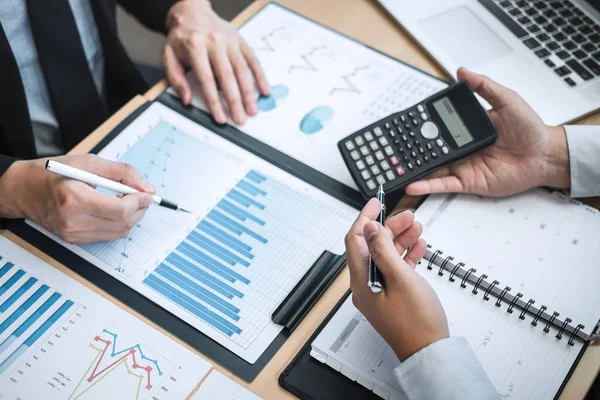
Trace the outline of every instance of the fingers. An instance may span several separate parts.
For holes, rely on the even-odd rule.
[[[230,57],[233,68],[243,100],[247,114],[250,115],[254,115],[258,112],[257,99],[257,94],[254,88],[254,81],[248,65],[239,48],[230,49]]]
[[[409,228],[397,236],[394,237],[394,244],[398,253],[402,254],[408,249],[416,243],[419,239],[423,232],[423,226],[418,222],[414,222]]]
[[[464,186],[458,177],[454,176],[447,176],[439,178],[426,179],[411,183],[405,189],[407,194],[415,196],[434,193],[457,193],[464,192]]]
[[[190,85],[186,77],[184,68],[177,57],[173,49],[170,45],[166,45],[163,50],[162,63],[167,75],[168,81],[175,89],[179,95],[183,103],[188,106],[192,99],[192,93]]]
[[[269,96],[271,93],[270,86],[267,81],[264,72],[260,63],[258,59],[250,47],[242,40],[241,49],[242,53],[245,58],[246,62],[251,70],[257,83],[260,93],[265,96]]]
[[[242,104],[241,97],[236,78],[234,74],[232,65],[227,52],[227,46],[221,42],[220,36],[213,36],[213,46],[210,50],[209,56],[225,99],[228,105],[233,119],[236,124],[243,124],[247,118]]]
[[[98,242],[105,242],[120,239],[126,237],[131,234],[136,225],[146,213],[147,208],[141,208],[135,212],[132,216],[125,220],[121,221],[112,221],[101,218],[86,216],[81,219],[78,226],[86,230],[75,227],[69,230],[58,232],[61,237],[66,241],[73,244],[80,244]]]
[[[224,124],[228,121],[222,105],[220,99],[210,61],[205,41],[199,34],[194,34],[186,43],[186,47],[188,52],[193,72],[199,83],[203,96],[212,115],[217,123]]]
[[[67,209],[77,214],[88,215],[113,221],[121,221],[126,220],[135,214],[139,209],[149,207],[152,203],[152,195],[145,193],[137,193],[120,197],[113,196],[101,193],[87,186],[81,188],[72,190],[73,194],[74,200],[69,200],[69,204],[66,204]],[[73,182],[72,184],[77,184],[80,182]],[[103,230],[109,230],[104,227]]]
[[[404,261],[413,269],[415,269],[418,262],[422,259],[425,254],[427,246],[425,239],[418,239],[416,243],[412,246],[405,256]]]
[[[387,230],[380,224],[374,221],[371,221],[364,225],[364,236],[367,242],[370,254],[373,260],[383,275],[386,281],[393,279],[397,274],[399,269],[405,266],[400,255],[397,251],[391,236]]]
[[[106,160],[100,157],[92,155],[87,155],[79,158],[78,160],[82,160],[82,164],[81,168],[87,171],[114,181],[120,182],[143,192],[154,193],[155,189],[150,183],[145,180],[133,166],[125,164]]]
[[[472,72],[461,66],[458,71],[457,76],[459,80],[464,80],[472,90],[482,96],[494,109],[498,109],[510,104],[510,95],[513,93],[509,89],[500,85],[486,76],[480,75]]]
[[[361,211],[359,215],[354,223],[349,230],[349,234],[363,236],[363,229],[365,224],[370,221],[375,221],[379,215],[380,211],[380,203],[377,199],[373,198],[369,200],[369,201]]]

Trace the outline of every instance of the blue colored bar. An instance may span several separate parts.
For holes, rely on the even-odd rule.
[[[0,306],[0,313],[5,312],[13,304],[26,292],[37,282],[37,278],[30,278],[1,305]]]
[[[0,296],[1,296],[15,284],[25,273],[25,271],[21,270],[19,270],[1,286],[0,287]]]
[[[224,211],[235,218],[236,219],[242,222],[245,222],[247,218],[243,215],[239,213],[234,209],[228,208],[226,206],[224,207],[222,202],[220,202],[216,205],[223,211]]]
[[[179,292],[175,290],[164,282],[150,274],[143,282],[155,290],[160,294],[171,300],[193,314],[222,332],[231,337],[235,333],[242,333],[241,329],[217,314],[213,312]]]
[[[58,321],[69,308],[74,304],[71,300],[68,300],[58,309],[31,335],[29,337],[24,343],[25,346],[31,347],[51,326]]]
[[[238,253],[243,256],[249,259],[254,259],[255,256],[242,247],[250,247],[235,239],[213,227],[204,225],[201,224],[198,229],[200,232],[204,232],[206,234],[210,237],[217,240],[227,246],[231,248]],[[240,247],[240,242],[242,245]]]
[[[184,259],[172,253],[172,254],[164,261],[186,273],[207,286],[220,293],[224,296],[231,299],[235,296],[242,298],[244,294],[217,278],[209,274],[202,269],[188,262]],[[172,256],[175,256],[182,261],[178,261]]]
[[[266,209],[264,205],[250,198],[238,191],[234,189],[233,189],[229,192],[228,192],[227,196],[239,203],[247,207],[251,205],[255,206],[261,210],[262,210]]]
[[[0,278],[1,278],[15,265],[12,263],[8,262],[1,268],[0,269]],[[0,258],[1,260],[1,256]]]
[[[249,179],[259,184],[266,180],[267,178],[257,172],[253,170],[252,170],[245,176]]]
[[[249,219],[257,223],[262,226],[264,226],[265,222],[253,215],[244,210],[241,209],[223,198],[218,204],[222,209],[233,215],[240,215],[242,218],[242,220]]]
[[[43,285],[35,292],[24,302],[7,318],[0,324],[0,335],[22,315],[28,309],[47,291],[49,287],[47,285]]]
[[[29,316],[27,320],[22,323],[15,331],[12,335],[16,337],[19,337],[37,321],[61,296],[59,293],[55,292],[31,315]]]
[[[240,180],[236,186],[243,191],[255,197],[258,195],[266,196],[266,192],[243,180]]]
[[[176,286],[185,290],[201,300],[203,302],[211,306],[220,312],[226,315],[236,321],[240,320],[238,314],[240,309],[211,292],[205,288],[203,288],[171,268],[162,263],[154,272],[162,276]]]
[[[183,241],[177,249],[177,250],[201,265],[211,270],[217,274],[232,282],[236,280],[247,281],[247,279],[230,268],[222,264],[208,255],[203,253],[199,250]]]
[[[231,243],[230,247],[234,248],[238,248],[247,252],[252,252],[252,247],[248,245],[236,238],[230,235],[208,221],[204,219],[198,226],[198,228],[206,232],[210,232],[213,237],[222,238],[228,242],[226,243]]]
[[[236,222],[232,220],[218,211],[213,209],[208,216],[221,225],[233,231],[230,227],[238,231],[245,233],[254,238],[265,244],[269,241],[251,230]]]
[[[196,232],[192,231],[188,236],[186,240],[189,240],[201,247],[207,251],[220,258],[224,261],[233,266],[236,262],[248,267],[250,266],[250,263],[235,254]]]

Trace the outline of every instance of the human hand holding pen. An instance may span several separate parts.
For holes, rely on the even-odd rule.
[[[128,235],[130,231],[143,216],[153,200],[154,189],[131,165],[108,161],[94,155],[73,155],[53,158],[62,163],[103,176],[135,188],[141,192],[120,197],[103,194],[87,184],[50,173],[44,169],[47,159],[15,162],[0,179],[0,196],[3,200],[0,210],[0,217],[17,218],[26,218],[32,220],[68,242],[76,244],[114,240]]]
[[[373,198],[364,208],[348,233],[345,240],[351,280],[352,298],[355,305],[396,353],[400,361],[404,361],[419,350],[449,335],[446,317],[440,302],[432,288],[414,269],[425,253],[426,247],[425,241],[420,238],[422,227],[420,223],[414,221],[414,213],[406,211],[388,219],[383,226],[376,221],[380,211],[380,202]],[[374,260],[385,280],[384,290],[380,293],[373,293],[367,285],[369,253]]]

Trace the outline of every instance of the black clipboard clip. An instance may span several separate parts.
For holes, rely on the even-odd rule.
[[[345,256],[335,254],[327,250],[325,250],[312,266],[278,307],[272,315],[272,321],[277,324],[283,326],[292,332],[337,276],[345,264]]]

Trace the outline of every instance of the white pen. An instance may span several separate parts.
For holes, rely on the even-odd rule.
[[[79,181],[125,195],[130,194],[138,193],[141,191],[128,186],[88,172],[51,160],[46,163],[46,170],[64,177]],[[153,202],[163,207],[182,212],[190,213],[192,212],[176,204],[166,200],[157,195],[153,195]]]

